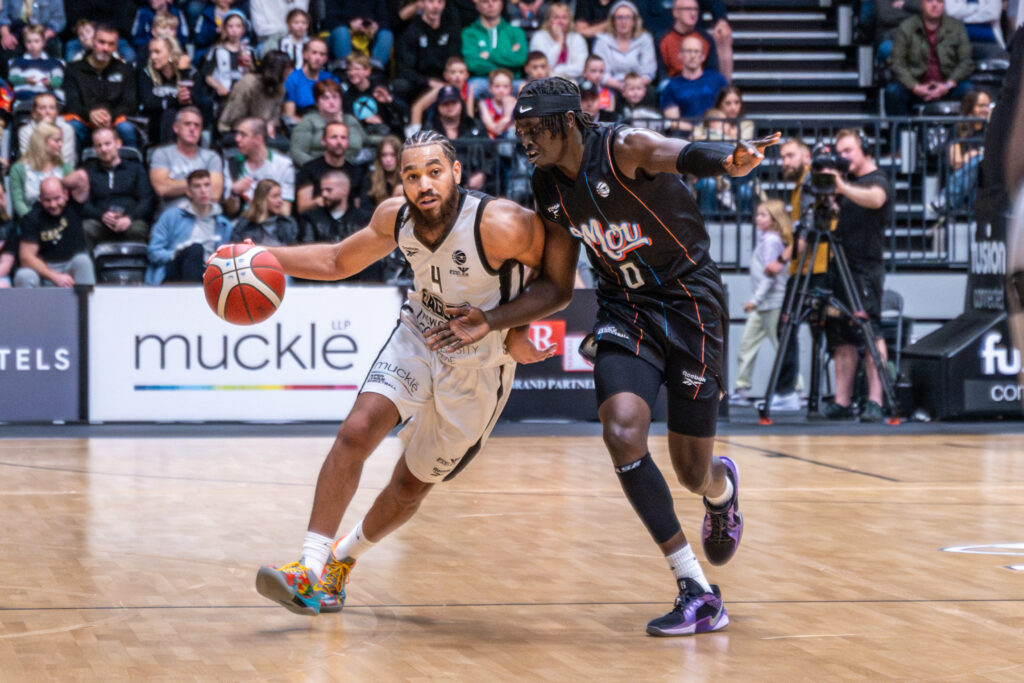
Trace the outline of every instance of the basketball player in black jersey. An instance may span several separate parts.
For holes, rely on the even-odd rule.
[[[433,348],[458,347],[482,337],[489,330],[520,325],[563,308],[571,297],[579,238],[586,244],[591,263],[598,274],[599,315],[588,345],[593,353],[596,390],[604,437],[625,494],[665,556],[677,579],[679,595],[671,612],[648,623],[647,633],[663,637],[721,630],[729,621],[718,588],[708,583],[675,515],[671,491],[646,448],[652,409],[662,383],[668,389],[668,449],[678,479],[689,491],[702,495],[707,509],[702,532],[704,555],[714,565],[724,564],[734,555],[744,527],[738,507],[738,471],[731,459],[712,455],[722,380],[723,333],[728,321],[719,270],[708,254],[709,238],[695,200],[679,175],[746,175],[762,161],[764,148],[778,142],[778,133],[752,144],[692,143],[621,125],[594,124],[581,112],[579,90],[573,82],[557,77],[530,82],[522,90],[515,109],[516,128],[529,160],[537,167],[532,180],[538,212],[545,221],[546,235],[542,273],[516,300],[486,312],[463,306],[447,326],[426,332]]]

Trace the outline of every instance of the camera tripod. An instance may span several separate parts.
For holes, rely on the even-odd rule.
[[[887,367],[883,362],[876,346],[873,326],[864,311],[857,287],[841,244],[832,232],[811,229],[807,234],[807,246],[800,255],[795,276],[796,280],[783,305],[783,323],[778,342],[778,346],[764,400],[758,407],[760,424],[771,425],[771,402],[774,395],[785,353],[801,323],[810,319],[813,314],[813,324],[823,326],[827,311],[831,308],[837,310],[842,317],[851,321],[859,327],[880,379],[885,399],[891,407],[893,415],[889,420],[889,424],[899,424],[895,398]],[[840,298],[834,291],[811,287],[812,271],[811,262],[819,246],[831,248],[831,267],[838,275],[845,298]],[[819,406],[822,374],[822,344],[823,330],[816,330],[812,337],[812,364],[808,408],[808,414],[816,412]]]

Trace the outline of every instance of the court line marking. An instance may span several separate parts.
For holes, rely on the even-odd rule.
[[[790,459],[809,464],[858,475],[871,477],[894,483],[901,483],[900,479],[887,476],[823,462],[811,459],[780,452],[739,443],[726,439],[716,439],[717,442],[723,443],[733,447],[741,448],[757,452],[770,458],[781,458]]]
[[[372,604],[360,604],[346,605],[344,611],[358,610],[444,608],[561,607],[642,606],[663,605],[666,600],[657,601],[551,602],[444,603]],[[790,605],[889,604],[937,604],[1024,603],[1024,597],[1019,598],[922,599],[800,600],[729,600],[728,605]],[[71,607],[14,607],[0,606],[0,612],[55,612],[141,610],[145,611],[170,610],[281,609],[280,605],[269,604],[265,605],[166,605],[148,606],[118,605]]]

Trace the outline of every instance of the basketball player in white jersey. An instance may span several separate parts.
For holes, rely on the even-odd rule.
[[[358,556],[411,518],[434,484],[455,476],[483,446],[509,396],[516,361],[534,361],[546,356],[531,346],[524,333],[491,333],[476,344],[454,353],[430,351],[421,333],[448,320],[447,307],[469,304],[487,310],[514,297],[522,287],[524,267],[539,268],[544,245],[544,230],[538,215],[512,202],[460,189],[461,166],[448,139],[433,131],[421,131],[404,143],[399,162],[405,197],[386,199],[376,210],[369,225],[340,243],[270,248],[288,275],[313,280],[339,280],[353,275],[400,247],[414,270],[414,284],[402,308],[398,324],[375,361],[320,471],[308,528],[300,560],[280,567],[264,566],[257,572],[257,592],[293,611],[307,616],[342,609],[345,598],[344,585]],[[363,518],[348,534],[335,541],[335,533],[358,486],[364,461],[396,425],[406,422],[400,434],[404,449],[389,483]]]

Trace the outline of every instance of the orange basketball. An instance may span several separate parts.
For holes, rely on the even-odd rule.
[[[286,279],[279,262],[272,254],[262,247],[250,244],[222,245],[208,262],[204,277],[204,289],[207,302],[214,312],[228,322],[239,325],[248,325],[262,322],[271,316],[280,304],[284,295]]]

